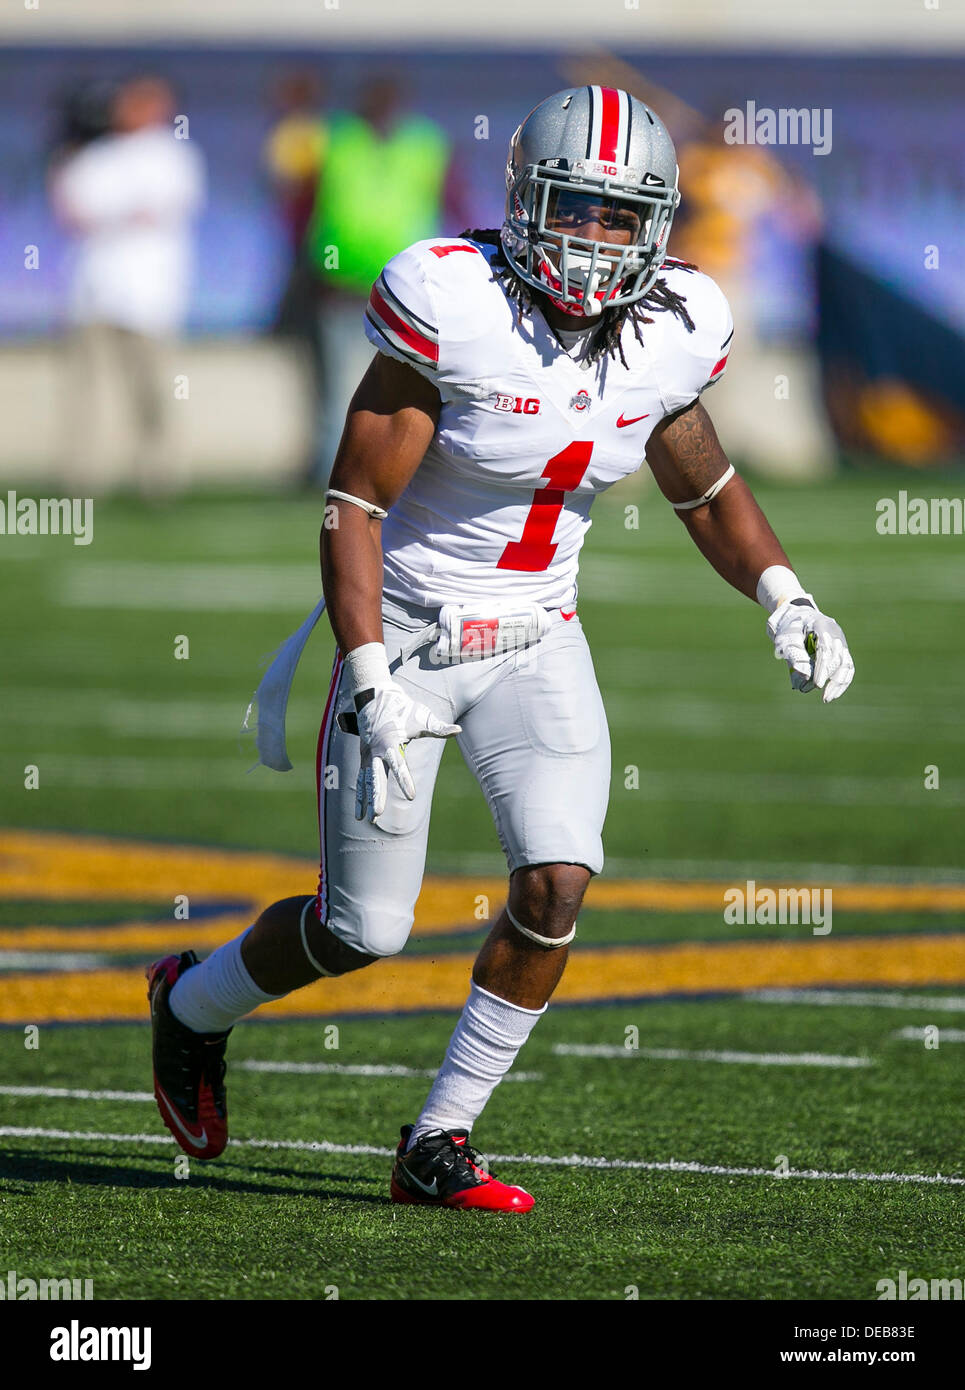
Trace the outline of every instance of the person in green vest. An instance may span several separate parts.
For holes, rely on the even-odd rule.
[[[408,245],[439,233],[444,219],[458,221],[459,198],[450,175],[451,143],[445,132],[425,116],[403,111],[399,87],[392,78],[378,77],[364,85],[356,111],[336,113],[329,119],[326,147],[305,242],[308,263],[316,280],[319,348],[316,377],[316,423],[307,480],[313,486],[325,487],[333,464],[350,400],[373,355],[362,326],[367,295],[388,259]]]

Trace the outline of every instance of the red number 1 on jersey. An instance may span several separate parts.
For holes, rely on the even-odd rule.
[[[549,567],[557,548],[552,539],[564,501],[564,494],[579,485],[589,465],[593,447],[593,442],[573,442],[561,452],[549,460],[541,476],[548,480],[548,486],[535,492],[520,540],[508,542],[497,564],[498,568],[540,573]]]

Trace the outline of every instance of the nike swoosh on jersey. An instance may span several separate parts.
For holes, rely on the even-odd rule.
[[[636,423],[645,418],[648,418],[649,412],[638,417],[634,417],[629,419],[625,418],[622,412],[616,423],[618,428],[621,428]]]

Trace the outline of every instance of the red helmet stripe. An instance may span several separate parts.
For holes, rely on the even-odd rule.
[[[622,94],[618,89],[601,88],[601,131],[598,158],[603,161],[616,162],[620,123]]]

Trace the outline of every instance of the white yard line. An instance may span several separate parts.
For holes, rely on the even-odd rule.
[[[232,1063],[232,1070],[246,1070],[252,1072],[294,1074],[333,1074],[365,1078],[396,1077],[431,1079],[437,1075],[437,1069],[418,1069],[399,1066],[241,1061]],[[143,1091],[95,1090],[37,1085],[0,1085],[0,1096],[27,1098],[42,1098],[90,1101],[154,1102],[154,1093]],[[543,1080],[542,1073],[521,1071],[517,1073],[510,1072],[503,1081],[530,1082]]]
[[[113,964],[116,958],[108,954],[0,950],[0,973],[7,971],[23,971],[52,972],[96,970],[105,968]]]
[[[128,561],[111,561],[86,565],[78,573],[62,573],[51,586],[56,600],[70,607],[175,611],[290,611],[294,614],[310,609],[316,598],[317,584],[304,564],[146,564]]]
[[[153,1102],[155,1098],[152,1092],[105,1090],[92,1090],[45,1086],[24,1086],[0,1085],[0,1095],[19,1097],[37,1097],[79,1100],[98,1100],[134,1102]]]
[[[98,757],[40,750],[34,754],[36,765],[46,769],[49,786],[81,788],[100,787],[117,787],[137,789],[164,788],[187,788],[203,784],[207,788],[226,788],[251,793],[293,791],[303,794],[296,780],[290,783],[282,777],[247,778],[247,772],[258,763],[252,734],[250,744],[219,758],[173,758],[161,748],[152,753]]]
[[[311,1062],[264,1061],[249,1059],[232,1063],[233,1068],[255,1072],[289,1074],[336,1074],[366,1077],[405,1077],[434,1078],[439,1068],[412,1068],[400,1065],[366,1064],[347,1064]],[[543,1079],[543,1074],[536,1072],[511,1072],[502,1079],[506,1081],[538,1081]]]
[[[53,576],[50,593],[58,602],[73,607],[117,609],[228,611],[307,611],[318,591],[308,564],[270,561],[246,565],[228,562],[176,562],[145,564],[126,559],[85,564],[80,573],[63,565]],[[715,583],[682,552],[664,549],[659,556],[626,552],[614,555],[589,553],[581,557],[581,586],[589,597],[616,603],[669,607],[696,604],[731,608],[735,600],[728,587]],[[951,556],[902,564],[902,601],[909,602],[961,597],[959,562]],[[829,565],[823,567],[822,582],[832,591],[836,582],[846,585],[852,598],[876,598],[894,577],[894,563],[864,560],[858,572]]]
[[[540,1167],[564,1167],[609,1170],[626,1170],[730,1176],[766,1177],[779,1182],[788,1179],[965,1186],[965,1177],[931,1174],[791,1169],[780,1177],[771,1167],[729,1166],[671,1159],[664,1161],[613,1159],[573,1154],[564,1156],[493,1154],[487,1155],[492,1163],[528,1164]],[[19,1127],[0,1127],[0,1138],[50,1139],[77,1142],[106,1142],[126,1144],[174,1145],[171,1136],[160,1134],[128,1134]],[[314,1152],[332,1155],[394,1156],[395,1148],[358,1144],[337,1144],[326,1141],[235,1139],[227,1142],[235,1148]]]
[[[740,997],[746,1001],[779,1004],[803,1004],[825,1006],[864,1006],[901,1009],[920,1009],[944,1012],[965,1012],[965,996],[935,996],[859,990],[788,989],[765,989],[746,992]]]
[[[632,796],[645,803],[697,803],[732,804],[735,800],[771,804],[798,803],[802,798],[823,805],[931,806],[930,793],[905,779],[888,776],[841,776],[810,774],[741,774],[729,772],[669,772],[640,768],[640,787]],[[239,749],[237,743],[221,757],[173,757],[160,746],[152,752],[104,757],[34,749],[32,757],[46,772],[48,786],[148,788],[204,786],[244,790],[301,791],[283,778],[246,778],[246,771],[255,765],[254,734]],[[461,779],[438,787],[436,794],[453,799],[464,799],[480,795],[473,781]],[[950,787],[942,792],[942,807],[951,808],[965,807],[965,788]],[[229,731],[235,737],[238,725]]]
[[[921,1027],[909,1026],[895,1031],[890,1035],[892,1038],[919,1041],[924,1041],[929,1035],[928,1029]],[[938,1030],[940,1043],[950,1042],[955,1043],[965,1042],[965,1030],[943,1027]]]
[[[930,793],[911,779],[884,775],[834,775],[811,773],[742,773],[727,771],[664,771],[639,767],[639,788],[632,792],[633,798],[643,802],[679,803],[706,802],[733,804],[747,802],[774,804],[791,803],[803,799],[818,805],[931,806]],[[942,806],[955,808],[965,805],[965,788],[949,786],[942,794]],[[641,704],[637,701],[638,719]]]
[[[109,691],[85,690],[74,693],[68,705],[57,692],[11,686],[4,717],[6,727],[105,729],[120,738],[200,740],[233,735],[240,726],[243,702],[212,696],[209,700],[139,699]],[[612,679],[604,680],[606,706],[611,723],[637,726],[644,706],[647,727],[686,731],[694,736],[717,737],[722,729],[733,730],[736,703],[679,693],[666,696],[667,673],[653,653],[660,691],[646,690],[647,680],[641,675],[628,687]],[[879,742],[883,739],[914,741],[920,737],[916,722],[922,712],[900,707],[876,709],[861,705],[853,715],[846,710],[835,711],[837,736],[852,741]],[[965,732],[958,707],[940,707],[927,710],[928,726],[945,741],[965,743]],[[318,723],[318,702],[297,697],[289,702],[287,717],[289,728],[306,729]],[[742,706],[756,703],[769,708],[776,703],[772,695],[742,696]],[[772,737],[783,736],[775,723]],[[688,676],[680,675],[680,685],[688,684]]]
[[[628,1049],[621,1045],[591,1044],[555,1044],[552,1050],[555,1055],[606,1058],[643,1058],[651,1060],[687,1061],[776,1066],[802,1066],[844,1068],[859,1068],[875,1065],[872,1058],[816,1053],[760,1053],[726,1050],[687,1050],[672,1048],[643,1048]]]

